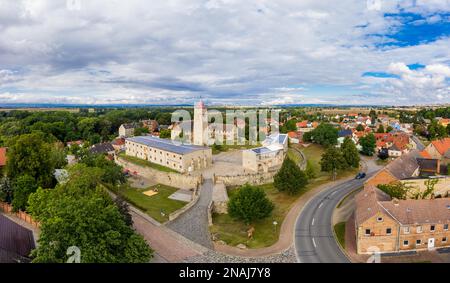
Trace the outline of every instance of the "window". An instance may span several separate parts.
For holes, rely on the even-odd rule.
[[[442,240],[443,243],[446,243],[447,241],[447,237],[443,237]]]
[[[444,224],[444,230],[446,230],[447,232],[448,228],[448,224]]]
[[[366,229],[365,231],[365,235],[370,235],[371,234],[371,230],[370,229]]]
[[[423,231],[423,230],[422,226],[417,226],[416,230],[418,234],[419,233],[422,233]]]
[[[383,220],[383,218],[382,217],[378,217],[377,220],[378,222],[382,222]]]
[[[430,230],[430,231],[434,232],[435,230],[435,225],[431,225]]]
[[[405,246],[409,246],[409,242],[410,241],[406,240],[404,241],[403,242],[404,247]]]
[[[419,239],[420,240],[416,240],[416,245],[421,245],[422,243],[423,242]]]
[[[410,232],[410,227],[404,227],[404,232],[405,234],[409,234]]]
[[[389,235],[393,234],[392,233],[392,229],[391,228],[387,228],[386,230],[386,234]]]

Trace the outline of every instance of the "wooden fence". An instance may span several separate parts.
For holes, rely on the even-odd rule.
[[[5,213],[10,214],[20,219],[33,226],[38,228],[40,225],[38,222],[34,221],[30,215],[22,211],[14,212],[12,207],[10,204],[6,203],[0,201],[0,211],[1,211]]]

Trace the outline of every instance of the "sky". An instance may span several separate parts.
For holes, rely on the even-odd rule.
[[[208,104],[237,105],[321,104],[355,104],[409,105],[450,103],[450,0],[275,0],[67,0],[0,0],[0,103],[114,104],[189,104],[201,98]]]

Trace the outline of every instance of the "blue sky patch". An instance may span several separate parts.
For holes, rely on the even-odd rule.
[[[365,77],[369,77],[384,78],[401,78],[398,75],[386,73],[384,72],[366,72],[361,76]]]
[[[381,37],[386,39],[375,45],[378,47],[404,47],[430,43],[442,38],[450,36],[450,13],[438,13],[427,15],[401,12],[399,13],[390,13],[384,14],[385,19],[392,22],[392,25],[389,32],[385,34],[372,34],[368,36],[373,38]]]

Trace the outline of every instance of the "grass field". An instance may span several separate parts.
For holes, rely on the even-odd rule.
[[[148,167],[161,171],[166,172],[179,173],[177,171],[167,167],[157,164],[153,163],[149,161],[145,160],[135,157],[126,155],[124,152],[120,152],[122,153],[119,153],[119,157],[127,161],[141,166]]]
[[[345,227],[346,223],[344,222],[340,222],[334,226],[334,230],[338,241],[341,246],[345,249]]]
[[[133,188],[126,184],[119,189],[119,194],[123,196],[126,200],[156,220],[162,223],[168,220],[169,214],[181,208],[187,204],[181,201],[173,200],[168,198],[169,196],[178,190],[178,189],[160,184],[153,187],[142,189]],[[156,187],[159,193],[150,197],[143,193]],[[162,210],[164,212],[165,216],[160,215]]]
[[[279,235],[280,226],[284,218],[288,212],[291,206],[302,193],[294,196],[279,192],[272,184],[258,186],[265,191],[267,196],[275,205],[274,209],[271,216],[265,219],[256,222],[249,226],[240,221],[234,220],[228,215],[223,215],[213,214],[213,221],[214,225],[211,228],[211,232],[217,235],[219,240],[225,241],[228,245],[235,246],[239,244],[244,244],[250,248],[259,248],[269,246],[277,242]],[[247,232],[250,227],[254,227],[255,231],[251,240],[247,239]],[[237,192],[238,189],[232,189],[228,191],[230,197]],[[274,220],[278,223],[275,230]]]
[[[265,191],[268,198],[274,203],[275,207],[270,217],[256,222],[249,226],[240,221],[234,220],[228,215],[213,215],[213,226],[210,227],[211,233],[216,234],[217,238],[227,243],[228,245],[235,246],[239,244],[244,244],[249,248],[259,248],[271,246],[277,242],[279,237],[280,227],[287,213],[298,198],[302,196],[305,192],[313,189],[321,185],[331,181],[332,177],[331,173],[321,172],[319,163],[324,149],[320,146],[314,144],[303,150],[303,151],[315,170],[316,178],[309,181],[309,184],[298,194],[293,196],[280,192],[271,184],[259,186]],[[354,175],[359,170],[355,169],[344,172],[338,172],[338,179]],[[252,239],[247,239],[247,232],[251,227],[255,227],[255,231]],[[238,189],[232,189],[228,191],[230,198]],[[275,229],[273,223],[275,220],[278,224]]]

